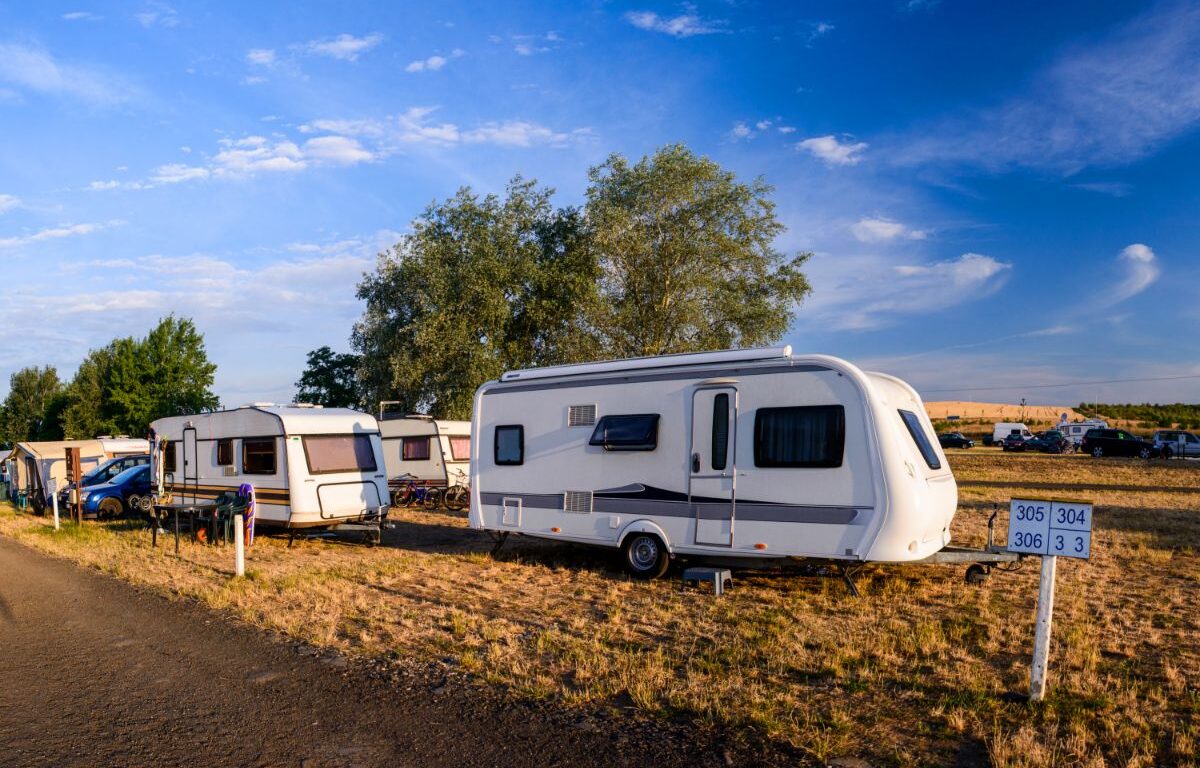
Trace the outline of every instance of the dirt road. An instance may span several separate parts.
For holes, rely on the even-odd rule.
[[[422,673],[377,673],[239,624],[203,608],[162,598],[93,572],[37,554],[7,539],[0,542],[0,765],[45,766],[396,766],[707,765],[722,765],[717,747],[685,729],[516,703],[454,680],[432,679]]]

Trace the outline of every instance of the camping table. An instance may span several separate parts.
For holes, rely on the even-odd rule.
[[[162,515],[173,515],[174,519],[175,553],[179,553],[179,535],[180,531],[179,520],[181,514],[189,516],[191,527],[194,531],[196,515],[210,511],[215,511],[218,506],[215,501],[199,501],[195,502],[175,502],[154,504],[155,520],[153,524],[152,545],[156,547],[157,543],[157,533]],[[215,527],[216,514],[210,516],[210,526]],[[211,530],[209,540],[212,541],[215,535],[215,530]]]

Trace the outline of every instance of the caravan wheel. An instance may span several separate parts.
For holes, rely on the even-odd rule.
[[[622,549],[625,568],[635,578],[649,580],[663,576],[669,565],[669,558],[666,548],[657,536],[647,533],[634,533],[627,538]]]

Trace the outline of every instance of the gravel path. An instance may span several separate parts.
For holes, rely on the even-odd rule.
[[[476,766],[725,765],[731,759],[708,739],[688,730],[626,717],[564,710],[510,701],[500,694],[448,677],[436,668],[408,664],[362,665],[275,637],[196,605],[169,600],[91,571],[40,554],[0,537],[0,765],[33,766],[153,765],[158,766]]]

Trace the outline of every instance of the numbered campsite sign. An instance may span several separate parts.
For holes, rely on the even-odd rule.
[[[1091,531],[1093,510],[1091,503],[1024,499],[1012,499],[1010,505],[1008,547],[1009,551],[1032,554],[1061,556],[1088,559],[1090,555]]]

